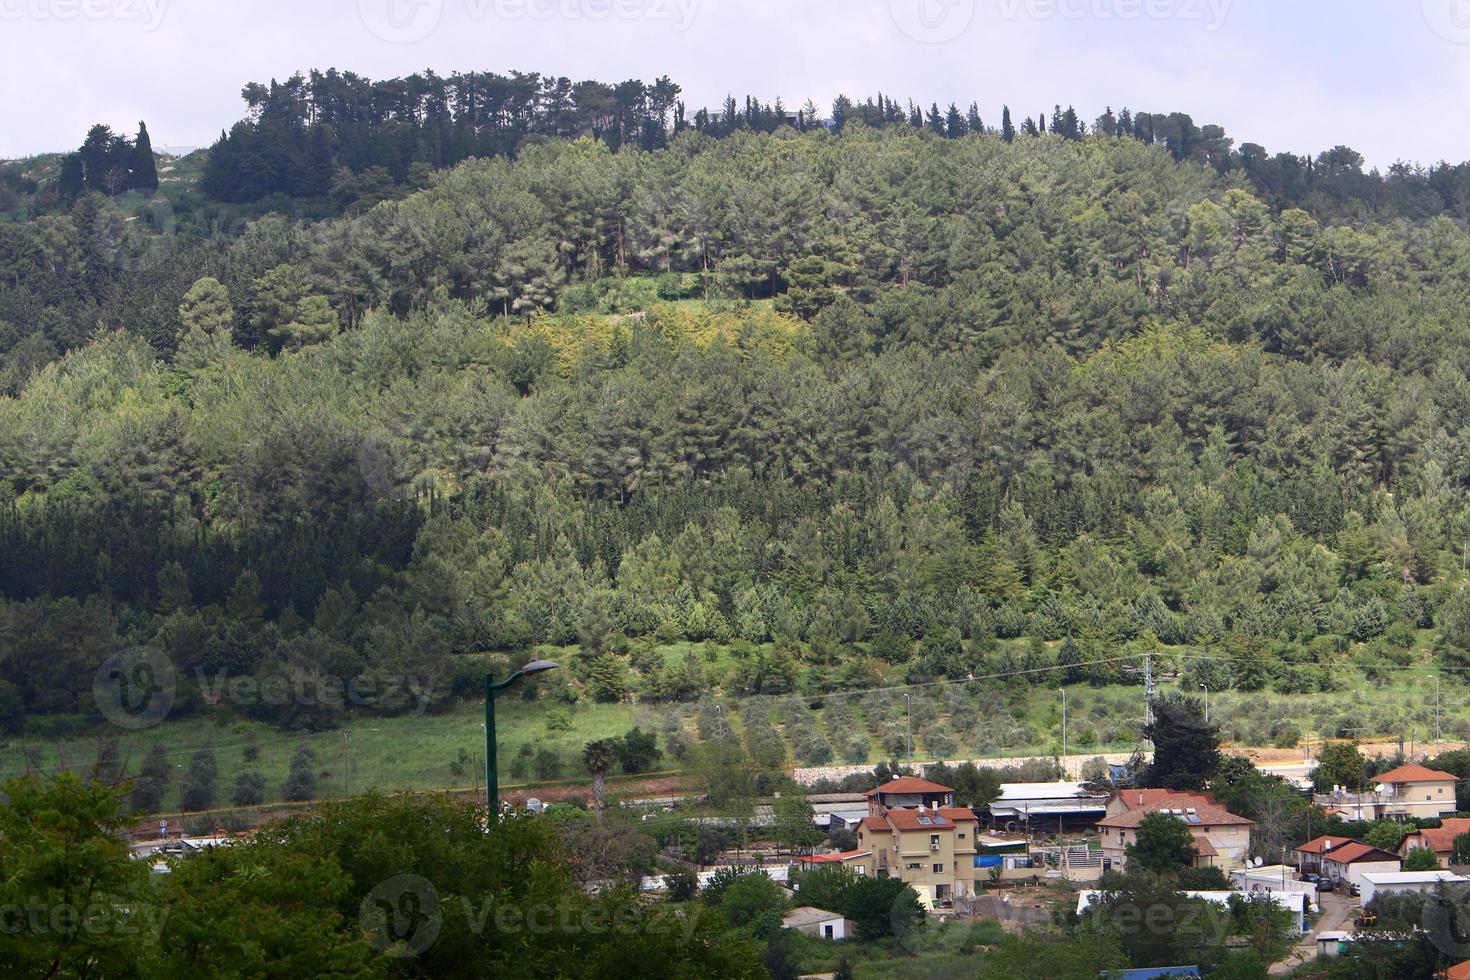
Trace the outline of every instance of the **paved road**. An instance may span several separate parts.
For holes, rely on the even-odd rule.
[[[1322,910],[1310,933],[1304,936],[1288,957],[1270,968],[1268,972],[1272,975],[1286,975],[1301,964],[1314,960],[1317,955],[1317,935],[1322,932],[1352,930],[1358,908],[1358,900],[1339,892],[1317,893]]]

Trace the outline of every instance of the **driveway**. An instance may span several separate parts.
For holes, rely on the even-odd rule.
[[[1359,906],[1358,900],[1350,897],[1344,892],[1317,893],[1322,910],[1310,932],[1303,937],[1287,958],[1271,966],[1268,972],[1272,975],[1286,975],[1301,964],[1313,961],[1317,955],[1317,934],[1324,932],[1353,930]]]

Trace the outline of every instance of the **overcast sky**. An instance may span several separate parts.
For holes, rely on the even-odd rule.
[[[1235,139],[1303,153],[1346,142],[1381,167],[1401,158],[1421,162],[1470,160],[1470,0],[253,0],[0,0],[0,83],[8,95],[0,112],[0,157],[75,147],[90,124],[101,120],[130,133],[146,119],[155,147],[205,145],[244,111],[238,94],[243,83],[333,66],[379,79],[421,70],[521,70],[610,81],[667,74],[683,86],[689,106],[715,105],[729,92],[783,98],[792,107],[811,97],[825,112],[838,92],[980,105],[985,122],[994,125],[1005,102],[1019,119],[1061,101],[1091,120],[1106,106],[1188,111],[1198,123],[1219,122]]]

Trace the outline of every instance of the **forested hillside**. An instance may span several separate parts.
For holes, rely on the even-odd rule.
[[[1366,193],[1300,209],[1264,193],[1249,174],[1108,132],[1016,136],[847,125],[842,132],[682,132],[657,149],[548,138],[438,172],[425,190],[320,224],[270,214],[235,234],[177,233],[165,242],[117,228],[116,205],[98,196],[0,233],[0,721],[16,729],[39,718],[85,720],[98,663],[120,646],[156,646],[184,672],[434,675],[438,700],[470,692],[488,655],[528,658],[534,645],[580,646],[560,694],[575,700],[694,700],[711,692],[771,694],[851,689],[1068,664],[1070,682],[1131,681],[1123,657],[1167,648],[1198,683],[1302,693],[1333,685],[1334,663],[1400,667],[1424,662],[1429,641],[1443,666],[1470,667],[1470,600],[1462,591],[1470,477],[1470,239],[1453,208],[1384,208]],[[731,657],[664,659],[657,645],[683,640],[728,646]],[[262,711],[281,725],[330,724],[329,715]],[[999,640],[1034,637],[1023,658]]]

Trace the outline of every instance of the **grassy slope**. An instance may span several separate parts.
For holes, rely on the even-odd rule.
[[[482,706],[474,702],[456,704],[442,713],[387,718],[357,717],[339,730],[298,734],[245,720],[180,719],[143,732],[101,732],[116,736],[130,773],[154,744],[164,744],[176,766],[186,765],[192,752],[209,744],[215,748],[220,770],[220,806],[227,806],[235,775],[252,768],[266,776],[268,800],[277,800],[293,754],[302,742],[316,751],[320,798],[339,796],[345,791],[474,788],[482,785]],[[1211,697],[1212,716],[1226,737],[1267,745],[1271,720],[1289,718],[1305,736],[1332,735],[1337,725],[1368,726],[1362,737],[1404,737],[1406,741],[1431,742],[1435,733],[1433,687],[1419,672],[1397,671],[1387,685],[1376,688],[1350,667],[1333,670],[1339,689],[1306,695],[1218,693]],[[668,711],[683,715],[685,731],[695,732],[691,705],[567,705],[548,700],[529,702],[513,696],[498,705],[501,784],[537,783],[534,778],[512,776],[512,765],[521,745],[549,748],[561,758],[563,778],[580,778],[580,747],[594,738],[621,735],[636,723],[657,730]],[[1059,751],[1060,700],[1052,683],[996,687],[1018,735],[1004,744],[987,743],[985,731],[958,733],[961,757],[1052,755]],[[1083,685],[1069,689],[1068,750],[1073,757],[1134,748],[1127,734],[1141,712],[1141,688],[1134,686],[1094,688]],[[84,770],[95,756],[96,739],[28,744],[48,771],[62,765]],[[1466,689],[1457,685],[1444,686],[1442,726],[1446,739],[1457,737],[1467,717]],[[25,772],[25,742],[13,739],[0,742],[0,770],[5,778]],[[721,675],[732,666],[729,650],[717,649],[711,672]],[[668,660],[697,653],[693,644],[677,644],[663,649]],[[743,705],[733,698],[726,714],[739,730]],[[904,719],[904,700],[897,693],[888,717]],[[853,699],[859,724],[872,729],[876,723]],[[917,724],[914,753],[920,762],[928,759]],[[252,742],[260,747],[256,763],[247,763],[244,751]],[[177,807],[177,779],[165,799],[168,810]],[[870,764],[886,756],[874,736]],[[1115,734],[1108,742],[1089,741],[1098,731]],[[999,727],[982,715],[981,730]]]

